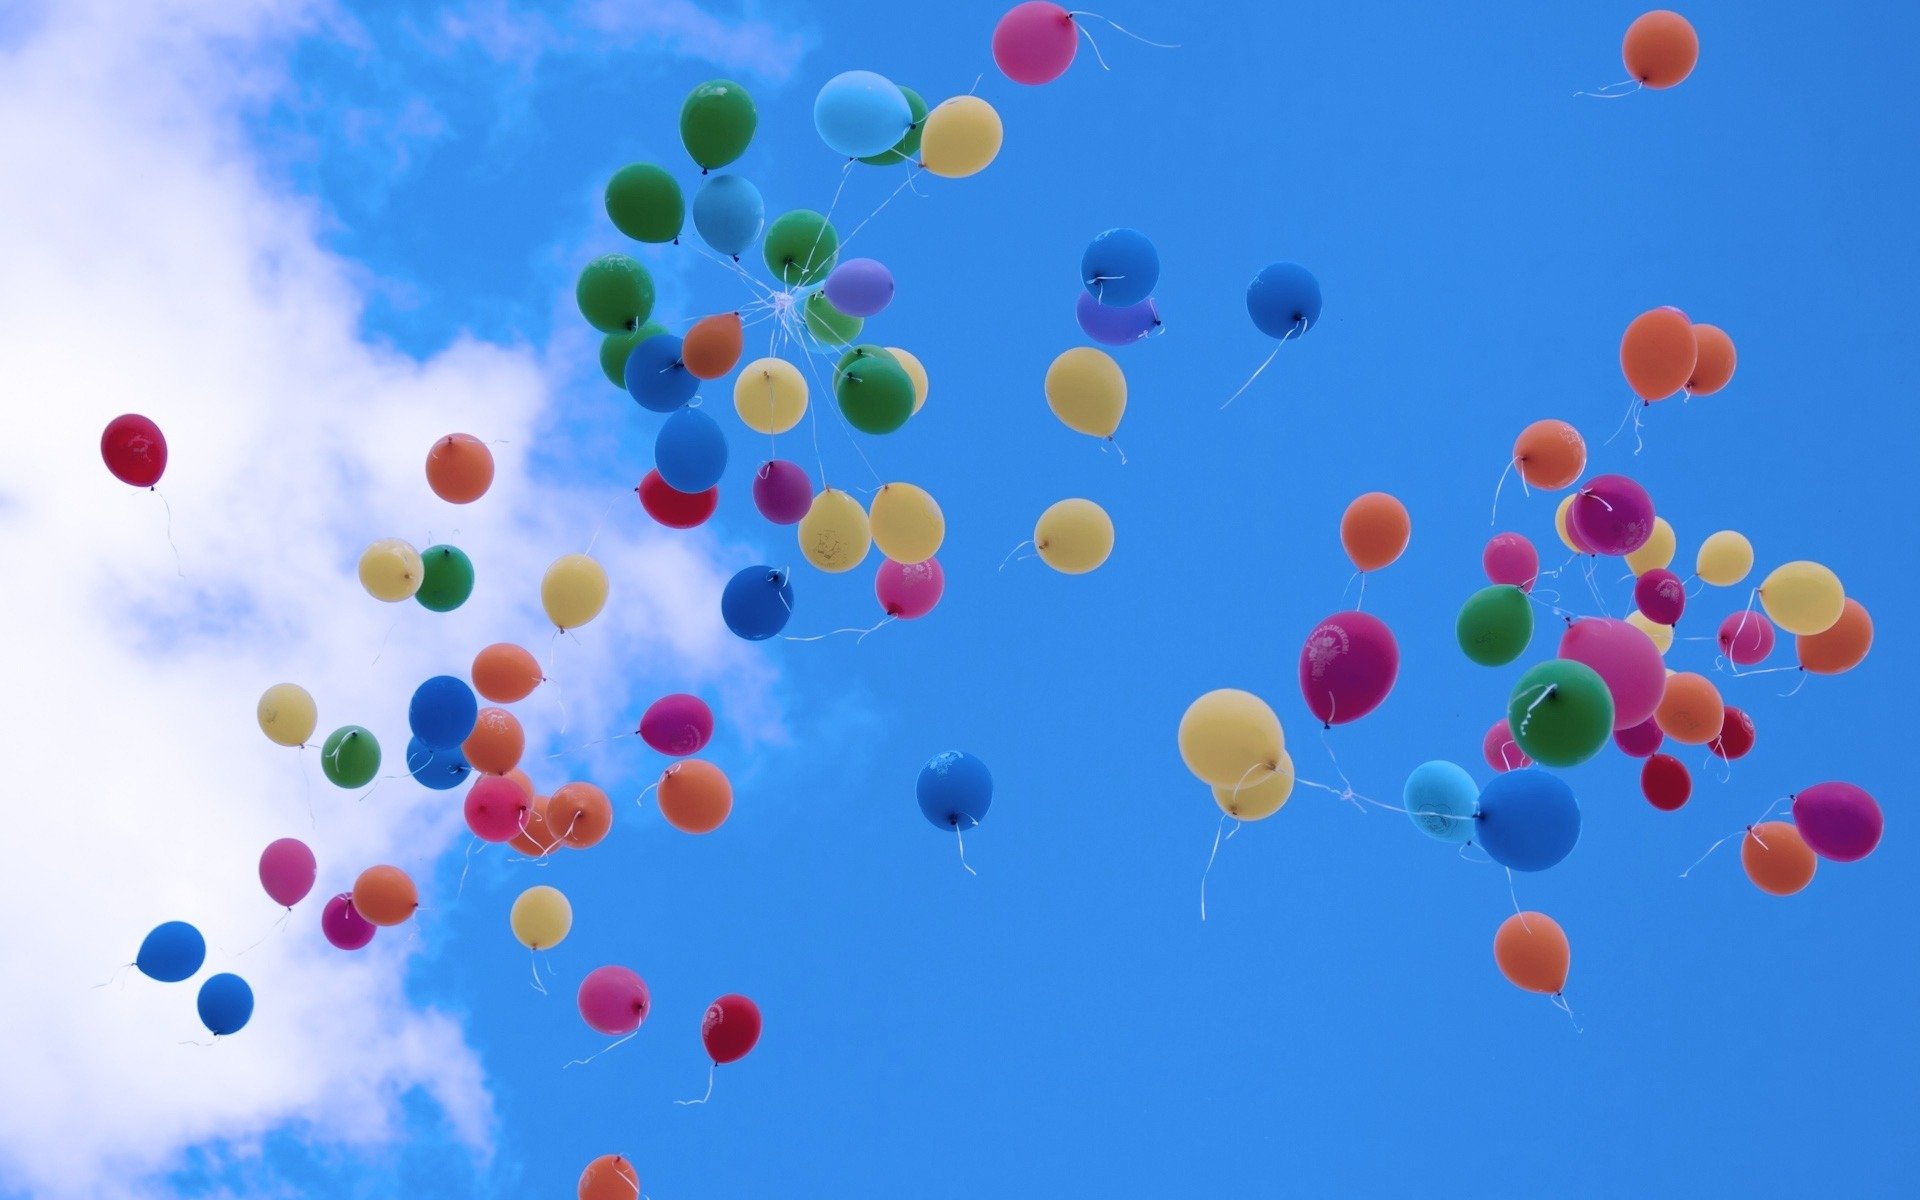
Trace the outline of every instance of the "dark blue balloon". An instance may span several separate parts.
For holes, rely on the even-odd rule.
[[[936,756],[924,766],[917,781],[916,794],[920,809],[930,822],[942,829],[968,829],[980,824],[990,805],[992,793],[992,777],[982,760],[966,752],[950,751]]]
[[[477,720],[478,706],[474,692],[464,680],[450,676],[437,676],[426,681],[417,688],[410,703],[409,720],[414,737],[423,745],[432,750],[451,750],[459,747],[471,733]]]
[[[695,195],[691,208],[694,225],[701,238],[715,251],[737,258],[748,248],[759,235],[764,221],[764,201],[756,186],[744,177],[728,174],[718,174],[709,177]]]
[[[728,448],[723,430],[715,420],[698,409],[681,409],[668,418],[657,436],[655,446],[655,466],[664,482],[677,491],[691,494],[703,492],[719,484],[727,464]]]
[[[1102,306],[1127,307],[1148,299],[1157,283],[1160,267],[1156,249],[1144,234],[1129,228],[1108,230],[1094,239],[1083,254],[1081,271],[1085,288]]]
[[[206,950],[204,938],[194,926],[184,922],[170,921],[155,927],[142,942],[136,957],[136,966],[144,974],[160,982],[180,982],[193,976],[204,963]]]
[[[1263,269],[1250,284],[1247,295],[1247,307],[1254,324],[1264,333],[1273,338],[1302,335],[1318,320],[1322,303],[1320,287],[1314,275],[1298,264],[1280,261]]]
[[[460,747],[436,749],[427,745],[416,736],[410,740],[407,750],[407,766],[413,777],[424,786],[434,790],[449,790],[457,786],[467,777],[471,770]]]
[[[723,590],[721,605],[723,619],[730,630],[738,636],[749,641],[764,640],[782,632],[792,615],[793,595],[791,584],[785,572],[770,566],[760,565],[746,568],[736,573]]]
[[[202,984],[196,1004],[200,1018],[209,1031],[218,1036],[229,1035],[242,1029],[249,1021],[254,1005],[253,995],[249,985],[239,976],[229,973],[220,973],[212,976]]]
[[[1577,843],[1582,819],[1571,787],[1561,778],[1535,767],[1495,775],[1479,793],[1479,819],[1475,822],[1474,839],[1495,862],[1514,870],[1537,871],[1548,869],[1563,860]]]
[[[660,413],[671,413],[685,406],[696,394],[700,380],[687,370],[682,360],[683,342],[679,336],[662,332],[642,341],[630,351],[624,370],[624,382],[629,393],[643,408]]]

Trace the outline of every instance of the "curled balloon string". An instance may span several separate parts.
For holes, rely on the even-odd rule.
[[[1511,456],[1496,485],[1490,519],[1490,526],[1497,525],[1498,504],[1506,480],[1509,474],[1513,472],[1519,460]],[[1530,498],[1530,492],[1523,472],[1520,479],[1524,494]]]
[[[532,985],[534,989],[544,996],[549,994],[547,989],[540,976],[539,964],[536,952],[530,949],[529,953],[532,970]]]
[[[1100,444],[1100,448],[1103,454],[1108,452],[1109,448],[1118,454],[1120,464],[1124,466],[1128,464],[1128,459],[1124,451],[1112,436],[1107,436]]]
[[[1204,869],[1200,886],[1200,919],[1204,922],[1207,918],[1206,899],[1208,879],[1223,840],[1230,840],[1234,833],[1238,832],[1241,822],[1234,820],[1234,830],[1223,839],[1222,833],[1228,820],[1233,819],[1228,813],[1223,812],[1219,821],[1207,863]],[[1238,792],[1238,784],[1234,791]]]
[[[1512,869],[1508,867],[1503,867],[1509,886],[1510,898],[1516,915],[1520,916],[1523,929],[1530,933],[1531,929],[1525,914],[1518,901]]]
[[[202,1048],[211,1048],[219,1041],[219,1035],[215,1035],[215,1040],[212,1042],[203,1042],[193,1039],[180,1040],[175,1044],[185,1046],[194,1046]]]
[[[1549,570],[1541,570],[1536,572],[1536,578],[1557,578],[1581,556],[1576,552],[1572,554],[1558,566]]]
[[[1543,703],[1555,694],[1557,685],[1541,685],[1541,694],[1533,699],[1529,704],[1523,715],[1519,730],[1515,731],[1516,736],[1525,734],[1534,711]]]
[[[588,1065],[597,1058],[630,1040],[638,1034],[640,1028],[636,1027],[633,1031],[606,1046],[585,1058],[572,1060],[563,1065],[563,1070],[576,1065]]]
[[[650,793],[656,791],[660,785],[658,780],[643,790],[635,799],[636,806],[643,812],[645,811],[644,799]]]
[[[1541,598],[1541,594],[1532,592],[1523,592],[1529,599],[1559,617],[1570,625],[1581,615],[1562,608],[1558,604],[1549,602]],[[1555,599],[1559,599],[1558,592],[1551,592]]]
[[[1153,47],[1165,49],[1176,49],[1181,48],[1176,44],[1168,44],[1156,42],[1131,32],[1103,15],[1082,10],[1073,10],[1068,13],[1069,19],[1077,17],[1088,17],[1104,22],[1116,31],[1134,40]],[[1110,69],[1089,29],[1081,21],[1073,21],[1076,28],[1087,40],[1095,55],[1096,59],[1103,71]]]
[[[701,1098],[690,1100],[675,1100],[675,1104],[680,1106],[703,1105],[709,1101],[713,1091],[715,1072],[717,1068],[717,1062],[710,1062],[709,1077],[705,1094]]]
[[[1014,561],[1021,550],[1036,545],[1032,540],[1027,540],[1014,547],[1000,565],[999,571],[1003,572],[1010,563]]]
[[[129,962],[120,965],[108,979],[92,986],[93,990],[105,988],[117,982],[123,985],[126,977],[126,972],[137,964]]]
[[[176,570],[181,579],[185,577],[179,549],[174,541],[172,533],[172,515],[170,503],[164,493],[156,486],[151,489],[161,500],[165,514],[165,535],[176,562]]]
[[[954,824],[959,858],[964,869],[971,875],[977,877],[977,872],[971,867],[966,858],[962,829],[957,821]]]
[[[463,894],[464,886],[472,861],[476,846],[480,845],[478,837],[476,837],[471,839],[465,853],[463,867],[456,893],[456,900]]]
[[[1792,688],[1785,692],[1779,694],[1781,698],[1787,698],[1796,695],[1805,685],[1810,676],[1805,670],[1805,668],[1798,668],[1801,673],[1801,678]]]
[[[1473,842],[1469,841],[1460,845],[1458,855],[1462,860],[1477,865],[1489,865],[1495,861],[1490,857],[1478,858],[1469,858],[1466,851],[1474,846]]]
[[[1724,784],[1729,783],[1731,779],[1731,760],[1725,754],[1710,750],[1700,765],[1704,768],[1711,768],[1717,760],[1720,765],[1720,781]]]
[[[400,614],[396,614],[382,638],[376,650],[376,654],[371,661],[371,665],[377,665],[384,652],[385,647],[401,618]]]
[[[1609,100],[1624,98],[1633,94],[1645,86],[1638,79],[1630,79],[1601,87],[1594,91],[1575,91],[1574,98],[1585,97]],[[1624,92],[1616,92],[1620,88],[1629,88]]]
[[[1221,405],[1222,412],[1236,399],[1249,388],[1274,360],[1285,342],[1303,329],[1305,323],[1301,322],[1290,328],[1279,340],[1272,351],[1241,387]]]
[[[834,630],[827,634],[807,636],[782,635],[783,640],[794,642],[817,642],[840,634],[856,634],[856,645],[865,638],[896,619],[891,613],[872,626],[864,628],[843,628]]]
[[[1618,438],[1631,421],[1636,443],[1634,454],[1639,455],[1645,446],[1642,435],[1644,413],[1649,404],[1636,396],[1630,400],[1628,409],[1620,425],[1605,442],[1609,445]]]
[[[1565,1012],[1573,1026],[1577,1034],[1584,1032],[1574,1015],[1562,993],[1556,992],[1550,998],[1551,1002],[1558,1008]]]
[[[1610,617],[1610,610],[1605,601],[1595,575],[1595,565],[1596,559],[1590,557],[1584,567],[1584,577],[1593,598],[1602,615]]]
[[[1792,796],[1775,799],[1758,819],[1742,829],[1719,839],[1709,846],[1707,850],[1684,871],[1680,874],[1680,878],[1688,878],[1691,872],[1703,863],[1719,848],[1728,841],[1753,831],[1755,826],[1765,822],[1782,803],[1791,803]],[[1761,841],[1762,849],[1768,848]],[[1756,841],[1760,836],[1755,833]]]

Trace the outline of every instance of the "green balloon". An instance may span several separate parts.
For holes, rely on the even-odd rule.
[[[1556,659],[1538,664],[1521,676],[1509,700],[1508,719],[1514,741],[1525,754],[1544,766],[1571,767],[1589,759],[1605,745],[1612,732],[1615,705],[1604,681],[1592,668],[1572,660]]]
[[[621,168],[608,182],[605,193],[605,207],[612,222],[621,232],[636,240],[651,243],[675,242],[681,232],[685,216],[685,202],[679,185],[665,169],[651,163],[637,163]]]
[[[683,105],[680,122],[682,140],[691,157],[706,171],[723,166],[739,158],[749,145],[756,128],[757,116],[753,100],[744,87],[730,80],[718,79],[704,83],[693,90]]]
[[[344,726],[327,736],[322,748],[321,765],[326,778],[338,787],[349,789],[362,787],[372,781],[378,772],[382,755],[377,741],[368,729],[357,726]]]
[[[880,345],[869,343],[862,343],[850,347],[841,355],[834,369],[832,383],[837,391],[843,371],[851,364],[861,359],[875,357],[898,361],[892,351]]]
[[[899,89],[910,107],[911,123],[908,130],[894,147],[877,155],[864,157],[858,160],[866,164],[884,166],[913,161],[919,150],[923,126],[929,111],[924,100],[916,91],[901,85]]]
[[[803,314],[806,325],[816,339],[826,346],[843,346],[850,344],[859,334],[864,324],[862,319],[846,315],[835,308],[821,290],[808,294],[803,306]]]
[[[836,374],[835,395],[843,414],[854,428],[870,434],[884,434],[899,429],[912,414],[915,392],[911,378],[894,357],[865,356],[846,363],[844,369]]]
[[[648,319],[654,300],[654,290],[650,275],[640,263],[623,254],[607,254],[593,260],[582,271],[576,286],[576,298],[580,311],[593,327],[604,332],[635,330]]]
[[[1495,585],[1481,589],[1468,599],[1458,614],[1456,633],[1461,649],[1471,661],[1484,666],[1498,666],[1512,662],[1526,650],[1533,634],[1534,622],[1531,602],[1522,590],[1512,585]]]
[[[458,608],[470,597],[474,584],[474,570],[470,559],[464,552],[450,545],[434,545],[421,552],[423,579],[414,597],[421,605],[434,612],[448,612]]]
[[[796,210],[783,214],[766,229],[763,239],[763,251],[767,265],[776,278],[788,286],[804,286],[821,282],[836,263],[839,240],[836,231],[822,214],[809,210]]]
[[[649,338],[658,334],[669,332],[664,325],[648,321],[635,330],[610,333],[603,339],[600,350],[600,364],[605,375],[614,386],[625,390],[624,374],[626,362],[633,348]]]

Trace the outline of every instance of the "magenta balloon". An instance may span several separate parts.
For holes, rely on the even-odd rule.
[[[1686,598],[1684,583],[1675,573],[1664,568],[1655,568],[1642,573],[1636,580],[1634,592],[1635,606],[1642,614],[1655,623],[1671,627],[1677,624],[1684,611]]]
[[[887,560],[878,569],[875,580],[875,591],[879,604],[887,615],[901,619],[914,619],[925,615],[937,605],[944,592],[944,572],[936,560],[929,559],[919,564],[902,564]]]
[[[1517,587],[1526,592],[1530,592],[1538,577],[1539,560],[1537,551],[1529,539],[1517,532],[1502,532],[1489,539],[1483,551],[1483,568],[1490,583]]]
[[[623,966],[607,965],[595,969],[584,978],[577,992],[578,1008],[585,1022],[597,1032],[611,1036],[622,1036],[634,1032],[645,1019],[650,1005],[650,996],[646,984],[638,974]]]
[[[1028,0],[1007,12],[996,25],[992,39],[992,53],[996,64],[1009,79],[1021,84],[1040,85],[1056,79],[1068,69],[1077,51],[1079,32],[1067,10],[1044,0]]]
[[[811,482],[803,468],[788,460],[769,460],[761,465],[756,474],[752,489],[755,506],[766,519],[780,525],[796,525],[807,513],[813,498]]]
[[[1824,782],[1798,792],[1793,798],[1792,815],[1799,833],[1810,848],[1821,857],[1840,862],[1859,861],[1877,848],[1883,830],[1883,813],[1874,798],[1862,788],[1842,782]]]
[[[1151,297],[1131,305],[1115,307],[1104,305],[1082,288],[1076,301],[1076,319],[1085,333],[1091,338],[1105,345],[1118,346],[1145,338],[1161,325],[1156,303]]]
[[[1750,609],[1727,615],[1718,629],[1717,640],[1721,652],[1734,664],[1744,666],[1757,664],[1765,660],[1773,651],[1776,639],[1776,631],[1770,620],[1759,612]]]
[[[844,315],[865,319],[876,315],[887,307],[894,295],[895,284],[889,270],[877,260],[866,258],[855,258],[841,261],[828,276],[823,289],[833,307]]]
[[[1399,653],[1393,635],[1385,624],[1367,613],[1352,611],[1334,614],[1317,625],[1306,638],[1300,657],[1299,684],[1311,712],[1326,725],[1342,724],[1359,719],[1377,708],[1391,690],[1397,676]]]
[[[1648,541],[1654,529],[1654,507],[1651,498],[1641,486],[1624,475],[1601,475],[1590,479],[1575,496],[1568,513],[1568,526],[1578,534],[1578,539],[1597,554],[1624,555],[1638,549]]]
[[[1559,646],[1558,657],[1583,663],[1601,676],[1614,701],[1614,730],[1634,727],[1653,716],[1665,691],[1666,670],[1662,656],[1650,638],[1638,628],[1618,619],[1581,617],[1564,631]]]
[[[1483,757],[1494,770],[1504,772],[1515,770],[1531,765],[1532,760],[1518,746],[1513,738],[1508,720],[1502,717],[1490,727],[1483,739]]]
[[[1655,718],[1651,717],[1637,725],[1615,730],[1613,737],[1618,748],[1631,757],[1648,758],[1659,750],[1664,740],[1664,735]]]
[[[464,806],[466,822],[473,833],[484,841],[498,843],[510,840],[524,828],[531,806],[530,799],[521,786],[509,777],[486,775],[479,778],[468,792]]]
[[[713,733],[714,719],[709,706],[699,698],[689,694],[677,693],[662,697],[647,708],[639,723],[639,734],[650,747],[663,754],[679,757],[697,753],[706,746]]]
[[[329,900],[323,909],[321,923],[324,936],[335,948],[352,951],[364,948],[373,938],[377,928],[357,912],[353,905],[350,893],[342,893]]]
[[[260,880],[265,891],[277,903],[290,909],[308,895],[315,881],[316,861],[312,851],[299,839],[283,838],[270,843],[262,853],[258,867]]]

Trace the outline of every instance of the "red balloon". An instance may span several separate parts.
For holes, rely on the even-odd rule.
[[[1655,718],[1650,717],[1644,721],[1628,728],[1615,730],[1613,737],[1617,746],[1630,757],[1647,758],[1660,749],[1665,737]]]
[[[1326,725],[1344,724],[1369,714],[1387,697],[1397,677],[1399,657],[1396,641],[1386,624],[1363,612],[1351,611],[1334,614],[1317,625],[1306,638],[1299,661],[1299,684],[1311,712]]]
[[[1674,811],[1684,806],[1691,794],[1691,781],[1688,769],[1677,759],[1667,754],[1655,753],[1648,758],[1642,769],[1641,780],[1643,795],[1655,807],[1663,811]]]
[[[712,1061],[717,1064],[731,1063],[743,1057],[755,1047],[761,1033],[762,1021],[760,1010],[750,998],[736,994],[727,994],[716,999],[706,1012],[701,1029],[702,1041]]]
[[[685,529],[697,527],[709,519],[718,507],[718,486],[696,493],[682,493],[666,483],[657,470],[650,470],[636,490],[644,509],[658,523],[668,528]]]
[[[108,424],[101,437],[101,455],[109,471],[119,480],[133,486],[152,488],[164,474],[168,459],[167,443],[159,427],[146,416],[127,414],[116,418]]]
[[[508,842],[525,827],[532,808],[531,799],[517,782],[506,776],[484,775],[473,784],[464,803],[464,814],[470,830],[480,839],[492,843]]]
[[[1753,748],[1756,740],[1756,730],[1752,718],[1738,707],[1725,706],[1722,726],[1718,736],[1709,743],[1709,751],[1727,760],[1741,758]]]

